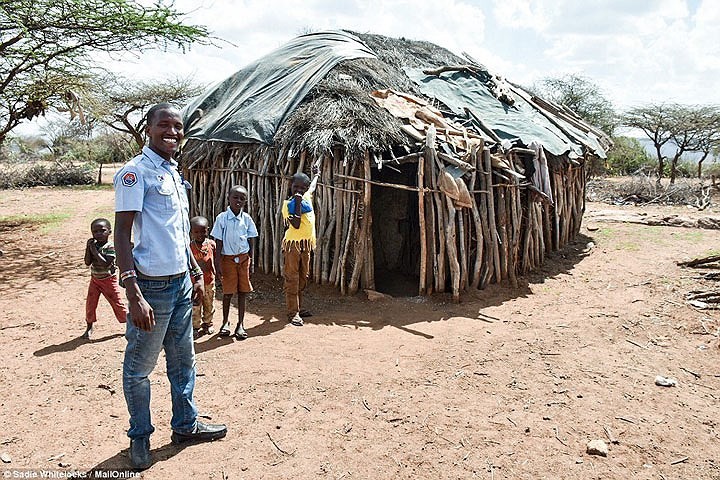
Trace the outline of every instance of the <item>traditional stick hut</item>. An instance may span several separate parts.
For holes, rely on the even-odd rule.
[[[279,207],[289,193],[289,178],[297,171],[309,171],[312,164],[320,166],[321,175],[314,199],[318,246],[311,264],[313,281],[337,286],[343,293],[353,294],[360,288],[395,292],[394,287],[411,281],[413,293],[451,292],[456,300],[462,291],[505,281],[517,286],[517,277],[541,265],[547,253],[561,248],[578,234],[585,205],[585,165],[592,155],[604,158],[610,139],[566,108],[545,101],[495,75],[467,55],[463,59],[431,43],[338,31],[303,35],[213,87],[186,108],[187,141],[180,160],[186,177],[193,186],[190,200],[195,213],[211,219],[226,207],[226,193],[232,184],[244,184],[249,191],[248,212],[255,220],[261,234],[253,257],[259,270],[281,275],[281,240],[285,229]]]

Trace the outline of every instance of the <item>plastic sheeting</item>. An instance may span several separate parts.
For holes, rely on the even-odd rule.
[[[218,84],[189,104],[184,111],[184,119],[186,126],[186,138],[239,143],[260,143],[271,144],[276,130],[309,92],[313,86],[341,61],[359,58],[375,58],[374,54],[360,39],[346,32],[333,31],[314,33],[298,37],[280,48],[254,62]],[[198,121],[198,109],[203,112]]]
[[[489,90],[481,80],[472,74],[458,71],[437,76],[428,76],[418,69],[405,68],[406,74],[419,85],[421,92],[427,96],[441,101],[460,117],[467,118],[466,107],[482,120],[499,138],[512,141],[519,140],[526,145],[536,142],[542,144],[545,149],[555,155],[560,155],[570,152],[582,156],[582,145],[586,146],[601,158],[605,158],[605,151],[595,138],[582,132],[560,119],[554,118],[556,122],[573,135],[575,139],[570,138],[525,99],[515,94],[514,105],[508,105],[498,100]]]

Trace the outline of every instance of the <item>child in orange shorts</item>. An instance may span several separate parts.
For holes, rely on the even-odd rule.
[[[243,186],[237,185],[231,188],[228,194],[228,209],[216,216],[211,235],[216,241],[215,269],[221,280],[223,291],[223,323],[219,333],[220,336],[230,336],[229,310],[233,295],[238,294],[238,323],[233,336],[238,340],[243,340],[249,337],[243,326],[246,301],[246,294],[254,291],[250,282],[250,273],[252,269],[252,253],[255,239],[258,235],[257,229],[250,215],[243,211],[248,195],[247,191]]]

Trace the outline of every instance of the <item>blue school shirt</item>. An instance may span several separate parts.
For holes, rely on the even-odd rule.
[[[162,276],[178,274],[188,270],[189,262],[188,252],[189,244],[189,206],[185,184],[177,170],[177,163],[173,160],[166,160],[145,145],[141,154],[133,158],[116,173],[113,180],[115,191],[115,212],[133,211],[138,213],[134,216],[132,231],[134,247],[132,252],[136,269],[147,276]]]
[[[249,245],[248,238],[258,237],[258,233],[255,224],[250,215],[243,211],[236,216],[229,207],[225,211],[217,215],[210,235],[217,240],[222,240],[222,250],[220,253],[224,255],[236,255],[249,252]]]

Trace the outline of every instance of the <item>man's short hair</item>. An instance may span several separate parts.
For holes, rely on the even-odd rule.
[[[154,105],[149,109],[146,115],[146,124],[151,125],[156,115],[159,111],[168,110],[177,110],[175,106],[167,102],[163,102]]]

